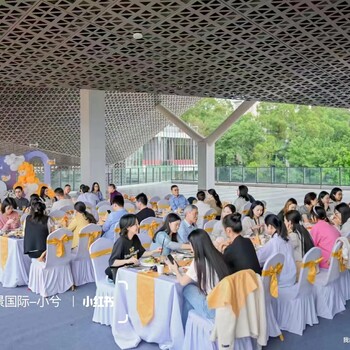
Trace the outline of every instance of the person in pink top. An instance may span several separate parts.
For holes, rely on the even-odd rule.
[[[1,205],[0,225],[0,229],[6,231],[7,231],[18,228],[20,226],[20,222],[19,215],[15,210],[14,212],[14,208],[16,208],[16,203],[14,199],[12,198],[5,198]]]
[[[329,269],[329,261],[333,247],[337,238],[340,237],[340,233],[335,226],[331,225],[328,220],[326,211],[323,207],[319,206],[314,206],[311,212],[311,216],[315,219],[317,223],[313,227],[310,232],[314,242],[315,247],[321,248],[323,259],[320,264],[320,268]]]

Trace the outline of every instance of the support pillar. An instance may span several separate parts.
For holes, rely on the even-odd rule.
[[[101,191],[105,197],[106,191],[106,175],[105,171],[106,165],[105,123],[105,91],[81,89],[80,92],[80,114],[81,162],[81,182],[91,187],[93,182],[98,182],[100,185]]]
[[[211,188],[215,188],[215,143],[210,145],[205,141],[199,141],[198,144],[198,190],[207,190]]]

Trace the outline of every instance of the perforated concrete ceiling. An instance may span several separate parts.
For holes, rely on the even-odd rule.
[[[137,118],[144,118],[144,126],[152,122],[155,128],[149,131],[156,132],[167,122],[153,111],[148,116],[144,108],[149,109],[156,95],[166,96],[175,94],[185,96],[208,96],[342,107],[350,107],[350,1],[302,0],[247,0],[233,1],[215,0],[109,1],[105,0],[93,1],[84,0],[16,1],[11,0],[0,6],[0,80],[3,86],[1,95],[13,92],[15,99],[18,90],[26,86],[49,97],[34,101],[38,108],[64,119],[67,127],[74,123],[70,103],[76,104],[78,90],[68,91],[63,89],[93,88],[114,91],[107,95],[110,110],[119,110],[118,103],[124,104],[126,110]],[[43,143],[43,147],[71,155],[79,156],[79,141],[64,139],[65,145],[58,149],[54,138]],[[130,152],[114,149],[108,138],[108,125],[115,127],[120,122],[107,117],[107,147],[111,154],[109,161],[113,162]],[[173,96],[169,105],[190,106],[195,100],[181,98],[181,103]],[[35,129],[32,118],[16,123],[15,127],[27,123],[29,130]],[[147,98],[142,94],[138,98],[124,93],[151,93]],[[43,119],[43,114],[38,113],[32,117],[38,122]],[[142,33],[143,38],[138,40],[133,39],[133,33]],[[33,99],[29,98],[22,102],[30,104],[27,110],[33,107]],[[63,96],[60,103],[53,102],[58,95]],[[127,97],[131,97],[129,102],[117,102]],[[64,98],[70,101],[64,110]],[[62,122],[57,120],[56,128]],[[136,109],[128,109],[132,104]]]

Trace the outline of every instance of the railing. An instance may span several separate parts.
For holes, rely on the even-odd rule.
[[[215,170],[216,183],[243,183],[301,185],[338,186],[350,186],[350,168],[280,168],[270,167],[262,168],[240,167],[217,167]],[[179,183],[183,182],[194,183],[198,182],[198,170],[197,166],[148,166],[146,167],[139,167],[112,169],[106,176],[106,182],[118,185],[128,185],[159,182],[175,182]],[[81,178],[79,168],[66,168],[52,171],[51,178],[52,178],[51,185],[54,188],[59,186],[61,187],[68,183],[75,189],[79,189]],[[40,178],[42,174],[38,174]]]
[[[238,167],[217,167],[215,170],[216,183],[240,183],[281,184],[339,186],[350,186],[350,168],[282,168],[268,167],[264,168]],[[146,167],[118,169],[114,171],[111,177],[117,185],[127,185],[166,181],[177,182],[198,182],[198,170],[197,166],[155,166],[153,167]]]

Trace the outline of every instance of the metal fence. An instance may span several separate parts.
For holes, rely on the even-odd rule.
[[[282,184],[299,185],[350,186],[350,168],[280,168],[270,167],[262,168],[240,167],[217,167],[215,170],[216,183],[246,183],[269,184]],[[197,166],[150,166],[146,167],[119,168],[110,170],[106,177],[107,183],[114,183],[119,186],[126,185],[161,182],[185,182],[194,183],[198,181],[198,170]],[[57,169],[52,171],[52,176],[51,186],[54,188],[59,186],[63,186],[67,183],[71,184],[73,189],[78,189],[80,184],[81,178],[80,170],[78,167],[72,168],[66,168]]]
[[[216,183],[253,183],[311,185],[350,186],[350,168],[282,168],[268,167],[264,168],[232,167],[217,167],[215,170]],[[175,182],[198,182],[198,168],[195,166],[158,166],[156,167],[145,167],[118,169],[112,174],[111,178],[119,185],[126,185],[146,183],[170,181]]]

